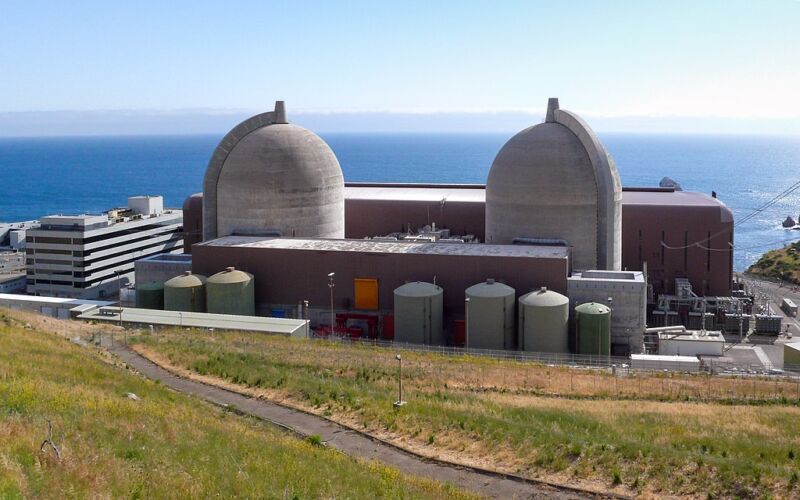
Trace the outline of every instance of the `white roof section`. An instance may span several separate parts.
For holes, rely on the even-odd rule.
[[[724,338],[719,331],[708,331],[704,333],[700,331],[687,331],[682,333],[668,332],[660,332],[659,335],[660,340],[665,341],[677,341],[700,342],[719,342],[724,343]]]
[[[399,201],[452,202],[485,203],[486,195],[485,188],[481,185],[465,185],[391,184],[367,184],[359,185],[352,182],[345,185],[345,200],[380,200]]]
[[[245,248],[279,249],[305,251],[328,251],[385,254],[412,254],[460,256],[483,256],[525,258],[543,258],[566,259],[570,251],[564,247],[520,245],[499,245],[468,243],[430,243],[395,241],[286,238],[245,236],[227,236],[195,245],[197,246],[234,247]]]
[[[109,223],[109,217],[106,215],[93,215],[84,214],[80,215],[51,215],[45,216],[40,219],[40,223],[44,225],[53,224],[51,225],[87,226],[97,224]]]
[[[115,302],[68,298],[54,297],[12,294],[4,294],[0,293],[0,303],[39,303],[43,305],[71,305],[75,306],[84,305],[105,306],[113,304]]]
[[[677,362],[694,363],[699,364],[700,360],[695,356],[667,355],[639,354],[631,354],[630,356],[632,360],[648,361],[671,362]]]
[[[167,311],[137,308],[122,308],[122,321],[126,323],[148,324],[166,326],[202,328],[211,328],[223,330],[250,331],[297,336],[307,336],[308,320],[251,316],[230,315],[206,313]],[[119,307],[101,307],[79,314],[78,319],[115,322],[120,322]]]
[[[574,273],[568,280],[598,281],[607,282],[622,282],[627,283],[636,282],[645,283],[643,272],[639,271],[625,271],[603,270],[589,270],[587,271]]]

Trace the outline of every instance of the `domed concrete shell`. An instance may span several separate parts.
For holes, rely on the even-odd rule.
[[[510,139],[497,154],[488,176],[486,190],[486,243],[511,244],[515,238],[542,238],[565,239],[572,249],[572,265],[574,270],[621,268],[621,185],[615,164],[593,132],[584,121],[572,113],[558,109],[557,99],[550,99],[546,122],[526,129]]]
[[[287,123],[283,103],[278,101],[275,111],[255,116],[238,125],[221,141],[211,158],[204,180],[203,231],[205,240],[232,234],[279,234],[283,236],[338,238],[344,238],[344,179],[339,163],[330,147],[314,133],[302,127]]]

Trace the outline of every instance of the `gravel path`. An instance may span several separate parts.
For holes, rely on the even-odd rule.
[[[119,343],[114,343],[109,349],[129,366],[152,380],[159,380],[162,384],[180,392],[201,398],[215,404],[231,406],[242,412],[266,420],[303,436],[319,435],[326,445],[354,457],[378,461],[395,468],[406,474],[428,478],[447,483],[493,498],[536,498],[575,499],[591,497],[599,498],[585,493],[552,487],[548,485],[504,476],[497,474],[449,464],[417,456],[322,418],[263,400],[252,398],[220,388],[180,377],[164,369]]]

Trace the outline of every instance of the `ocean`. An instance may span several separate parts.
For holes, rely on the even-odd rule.
[[[183,136],[32,138],[0,138],[0,222],[34,219],[47,214],[95,213],[126,204],[128,194],[163,194],[168,206],[179,207],[188,195],[202,190],[202,180],[208,160],[221,135]],[[668,176],[681,184],[684,189],[709,193],[713,190],[732,209],[737,220],[751,212],[800,179],[800,136],[748,136],[599,134],[602,141],[615,160],[624,186],[656,186],[662,177]],[[339,158],[346,181],[460,183],[484,183],[493,158],[511,134],[321,134]],[[800,194],[800,189],[736,229],[735,269],[743,270],[766,250],[782,246],[785,241],[800,239],[800,231],[782,229],[781,222],[789,215],[796,219],[800,216]]]

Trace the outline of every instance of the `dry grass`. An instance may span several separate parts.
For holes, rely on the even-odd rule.
[[[404,386],[409,405],[398,413],[390,407],[396,393],[396,361],[392,350],[229,333],[211,334],[183,331],[140,337],[140,349],[174,367],[214,381],[246,388],[255,395],[275,399],[343,422],[423,453],[528,476],[645,495],[704,496],[794,496],[800,429],[800,412],[793,402],[797,384],[758,379],[737,380],[684,375],[659,375],[644,377],[614,377],[602,371],[568,369],[476,358],[404,353]]]
[[[207,498],[211,497],[330,498],[433,498],[469,496],[452,488],[406,476],[379,464],[355,461],[339,453],[292,438],[255,419],[245,418],[174,392],[110,364],[96,350],[76,345],[48,332],[71,337],[74,323],[34,318],[0,311],[0,498]],[[53,454],[38,451],[46,430],[45,419],[52,419],[55,429],[54,440],[61,448],[63,459],[59,462]],[[126,393],[136,393],[138,401],[125,397]],[[79,327],[80,331],[90,335],[96,332]]]

